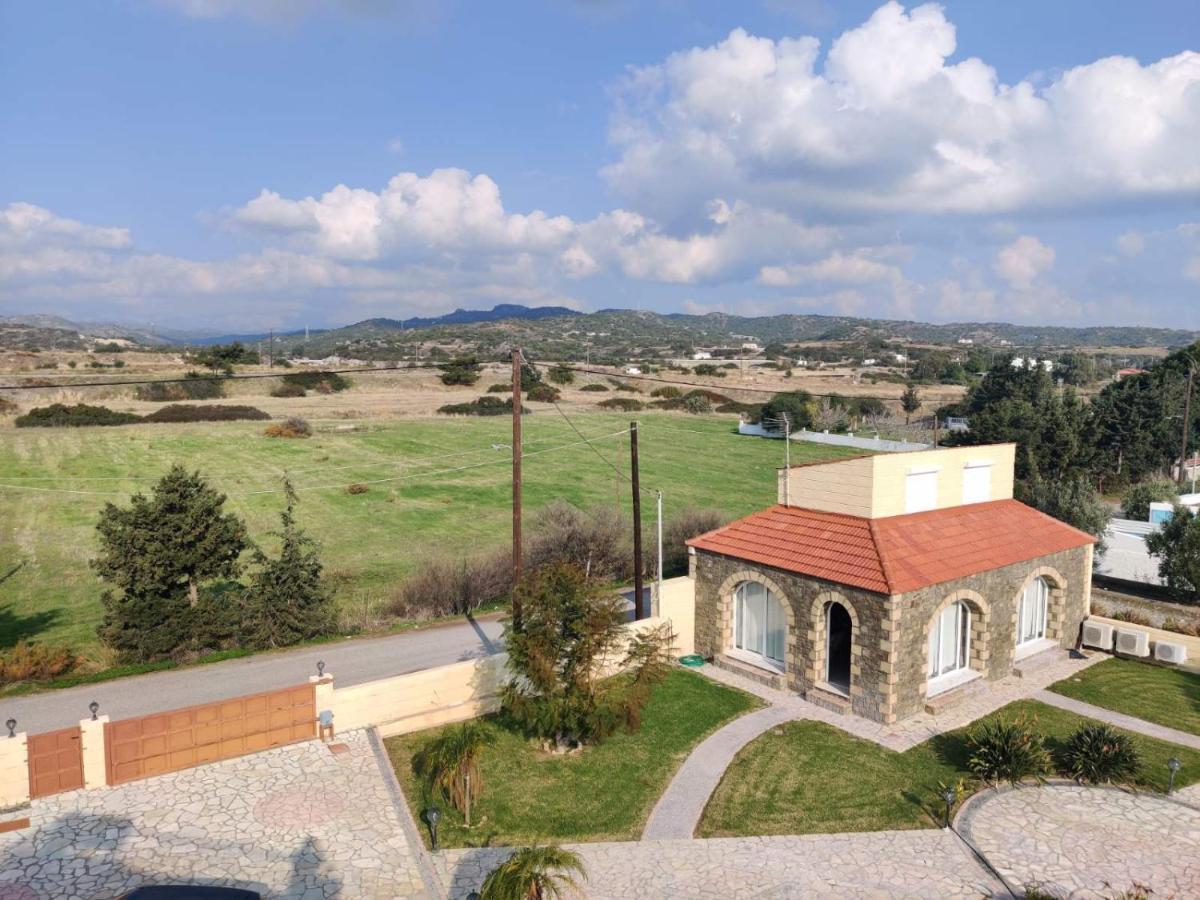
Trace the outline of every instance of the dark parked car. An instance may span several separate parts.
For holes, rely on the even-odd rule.
[[[249,890],[214,886],[192,885],[147,885],[135,889],[121,896],[120,900],[261,900],[261,893]]]

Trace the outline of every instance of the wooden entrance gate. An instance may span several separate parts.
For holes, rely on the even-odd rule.
[[[312,683],[299,686],[105,724],[105,737],[108,784],[117,784],[254,752],[316,737],[315,691]]]
[[[27,745],[30,791],[31,798],[37,798],[83,787],[84,782],[81,731],[79,725],[69,728],[28,736]]]

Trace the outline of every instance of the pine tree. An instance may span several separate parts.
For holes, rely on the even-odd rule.
[[[106,504],[97,526],[101,553],[90,563],[102,578],[119,589],[101,595],[106,614],[97,631],[102,641],[126,658],[145,661],[163,658],[221,631],[222,622],[212,622],[212,628],[198,626],[213,618],[212,611],[199,609],[201,582],[237,577],[240,555],[247,545],[245,525],[236,516],[223,512],[224,495],[210,487],[198,473],[189,473],[177,464],[154,486],[151,497],[135,493],[128,509]]]
[[[901,404],[902,408],[905,413],[905,421],[907,425],[910,420],[911,414],[920,409],[921,404],[921,400],[915,384],[909,381],[901,397]]]
[[[258,648],[286,646],[327,633],[333,626],[333,611],[330,595],[321,579],[322,571],[318,544],[295,524],[294,509],[297,499],[290,482],[285,482],[286,508],[281,514],[282,530],[275,533],[281,543],[279,557],[271,558],[256,547],[253,560],[257,567],[245,592],[240,631],[243,645]]]

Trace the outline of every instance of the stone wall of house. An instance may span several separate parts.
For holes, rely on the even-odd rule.
[[[889,645],[885,638],[893,612],[891,598],[699,550],[695,555],[695,651],[709,658],[723,654],[733,643],[732,593],[742,581],[759,580],[784,600],[788,615],[785,661],[787,681],[791,688],[805,696],[825,679],[825,604],[831,601],[840,602],[848,611],[854,624],[851,654],[851,708],[854,713],[881,722],[888,707],[887,674],[890,667]]]
[[[991,681],[1010,675],[1014,666],[1019,599],[1028,581],[1044,575],[1051,585],[1047,614],[1047,637],[1056,640],[1063,647],[1074,647],[1088,609],[1091,565],[1091,547],[1083,547],[1050,555],[902,595],[895,600],[899,615],[894,637],[896,662],[891,677],[893,683],[891,721],[902,719],[923,710],[926,699],[927,666],[929,628],[938,614],[950,603],[960,599],[972,610],[970,666]]]
[[[1066,648],[1074,645],[1087,612],[1091,569],[1091,548],[1086,546],[894,597],[859,590],[704,551],[697,551],[691,562],[695,580],[695,648],[707,658],[720,655],[733,645],[732,594],[740,582],[758,580],[787,601],[788,620],[785,667],[789,686],[806,695],[825,680],[825,606],[829,601],[843,603],[854,622],[851,664],[851,708],[854,713],[877,721],[894,722],[922,711],[926,698],[928,633],[935,616],[950,603],[962,599],[972,610],[971,666],[991,681],[1009,675],[1013,668],[1019,597],[1030,579],[1044,575],[1053,585],[1047,615],[1047,636]]]

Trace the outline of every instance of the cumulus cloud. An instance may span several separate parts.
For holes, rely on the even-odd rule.
[[[87,225],[76,220],[59,216],[44,208],[23,202],[15,202],[0,210],[0,247],[32,247],[50,245],[84,248],[119,249],[129,247],[132,243],[130,232],[125,228]]]
[[[619,105],[610,133],[620,157],[604,171],[613,188],[637,208],[660,218],[691,215],[714,195],[829,215],[896,213],[984,213],[1075,209],[1139,200],[1200,195],[1200,155],[1193,151],[1200,129],[1200,54],[1188,51],[1145,66],[1128,57],[1111,57],[1067,70],[1045,85],[1001,83],[994,68],[976,57],[948,63],[957,46],[955,29],[940,6],[929,4],[908,11],[893,1],[835,40],[821,66],[819,41],[810,37],[773,40],[736,29],[719,44],[674,54],[659,64],[634,69],[618,90]]]
[[[998,251],[994,265],[995,270],[1011,287],[1023,289],[1029,288],[1037,277],[1051,268],[1054,264],[1056,256],[1055,250],[1031,235],[1023,235]]]
[[[763,266],[759,273],[759,282],[772,286],[792,286],[807,282],[871,283],[885,281],[899,282],[903,277],[899,268],[870,258],[862,252],[848,255],[838,252],[816,262],[786,266]]]

